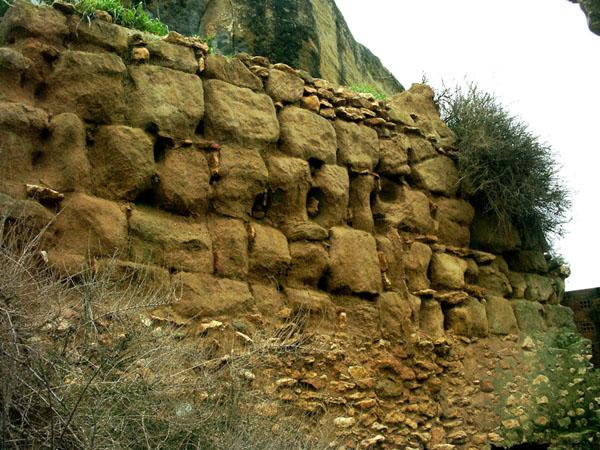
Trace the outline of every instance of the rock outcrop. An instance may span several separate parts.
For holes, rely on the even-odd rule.
[[[586,15],[587,17],[589,29],[596,34],[600,35],[600,0],[568,0],[574,3],[578,3]]]
[[[343,85],[369,85],[387,94],[392,94],[403,90],[401,85],[373,53],[355,40],[334,0],[287,1],[271,0],[153,0],[145,3],[149,9],[173,30],[188,35],[197,35],[210,38],[216,52],[231,55],[240,52],[266,56],[274,62],[280,62],[305,70],[313,76],[325,78]]]

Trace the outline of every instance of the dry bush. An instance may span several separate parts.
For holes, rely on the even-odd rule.
[[[480,89],[474,84],[470,84],[465,88],[443,89],[436,95],[436,102],[440,108],[442,117],[458,137],[458,162],[463,190],[482,213],[491,215],[497,219],[501,231],[506,231],[513,223],[527,235],[549,237],[560,235],[570,207],[569,191],[559,175],[559,166],[549,146],[541,141],[524,122],[506,110],[495,96]]]
[[[256,371],[272,363],[282,354],[299,351],[307,342],[301,333],[302,317],[282,328],[275,335],[253,336],[253,340],[222,345],[211,339],[200,339],[188,333],[186,328],[151,321],[149,311],[176,300],[178,291],[167,283],[157,283],[152,272],[139,265],[124,265],[115,258],[102,266],[92,263],[78,274],[62,279],[48,269],[42,253],[42,234],[27,233],[27,227],[4,220],[0,224],[0,318],[1,448],[130,449],[302,449],[325,447],[302,432],[304,417],[278,404],[267,401],[262,392],[252,387]]]

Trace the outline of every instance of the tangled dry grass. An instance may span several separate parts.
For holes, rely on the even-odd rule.
[[[184,328],[151,321],[148,311],[177,300],[177,288],[157,281],[142,265],[121,265],[116,257],[100,266],[93,264],[76,274],[62,277],[48,268],[44,261],[42,233],[34,233],[21,223],[4,218],[0,223],[0,398],[1,405],[0,447],[7,449],[42,448],[80,449],[301,449],[325,447],[303,433],[303,417],[265,399],[263,393],[252,386],[256,371],[277,359],[278,353],[296,351],[304,343],[295,332],[301,324],[285,327],[277,334],[224,348],[214,341],[193,339]]]
[[[510,113],[493,94],[483,91],[476,84],[470,83],[466,87],[446,88],[437,93],[437,101],[443,118],[458,137],[458,161],[462,188],[481,212],[492,215],[500,225],[500,231],[506,231],[513,223],[523,234],[547,240],[562,233],[562,228],[567,219],[570,203],[570,193],[559,173],[560,167],[549,145],[541,141],[522,120]]]

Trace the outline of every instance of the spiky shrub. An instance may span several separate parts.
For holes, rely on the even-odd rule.
[[[543,236],[547,239],[562,232],[570,204],[568,190],[558,173],[559,166],[549,145],[542,142],[523,121],[509,112],[494,95],[481,90],[474,83],[465,87],[447,91],[437,99],[443,119],[456,134],[458,141],[458,164],[461,177],[461,186],[482,213],[493,215],[497,220],[501,231],[506,231],[512,222],[522,231],[533,236]]]

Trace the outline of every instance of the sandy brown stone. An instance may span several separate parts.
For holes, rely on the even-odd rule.
[[[159,179],[158,186],[156,187],[157,201],[164,209],[180,214],[204,214],[207,210],[211,192],[209,181],[210,176],[207,162],[202,152],[192,148],[177,147],[169,150],[157,166],[157,171]]]
[[[299,77],[289,72],[285,72],[277,69],[270,70],[266,85],[266,93],[272,97],[274,101],[279,101],[291,103],[295,103],[301,99],[304,91],[304,81]]]
[[[236,58],[228,58],[222,55],[211,53],[206,58],[206,68],[205,74],[208,79],[218,79],[237,86],[247,88],[258,91],[263,89],[263,84],[261,80],[246,67],[240,59]]]
[[[340,120],[336,120],[335,126],[338,142],[338,164],[348,166],[356,170],[368,169],[373,170],[379,160],[379,145],[376,131],[366,126],[347,122]]]
[[[220,80],[204,80],[206,104],[205,133],[207,138],[216,140],[222,143],[235,144],[250,148],[262,149],[277,142],[279,138],[279,125],[271,98],[264,94],[256,93],[248,89],[235,86]]]
[[[100,127],[94,135],[94,143],[89,150],[89,155],[92,168],[92,177],[95,194],[102,197],[117,200],[133,201],[140,194],[150,188],[155,171],[152,141],[143,130],[119,125]]]
[[[192,272],[213,273],[213,259],[212,244],[206,223],[192,219],[168,213],[155,208],[143,207],[136,207],[132,212],[129,221],[129,234],[131,242],[131,258],[138,262],[151,262],[157,265],[181,271]]]
[[[342,291],[363,294],[376,294],[382,291],[381,275],[375,240],[371,235],[363,231],[339,227],[335,227],[331,229],[330,266],[329,276],[327,280],[327,288],[331,291]]]
[[[281,151],[291,156],[307,160],[313,159],[326,164],[336,164],[336,159],[337,143],[334,129],[330,122],[316,114],[301,108],[290,106],[283,109],[278,115],[281,131],[281,139],[279,147]]]
[[[204,102],[203,87],[200,78],[195,75],[153,65],[129,66],[129,73],[133,83],[127,91],[127,118],[132,125],[144,129],[155,129],[165,134],[176,137],[187,138],[193,136],[200,121],[204,115]]]

